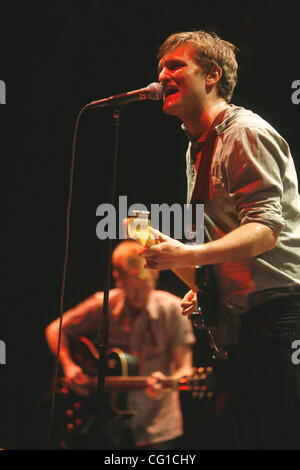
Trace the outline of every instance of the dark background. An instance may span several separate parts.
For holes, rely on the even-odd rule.
[[[5,341],[7,349],[7,365],[0,365],[1,395],[0,447],[11,449],[30,449],[31,424],[36,402],[48,390],[53,362],[44,340],[44,327],[58,315],[65,241],[65,224],[73,131],[76,118],[83,105],[91,101],[125,91],[137,89],[157,80],[157,50],[166,37],[173,32],[196,29],[213,30],[239,47],[239,80],[232,102],[255,111],[271,123],[289,143],[298,172],[300,167],[299,106],[292,104],[292,81],[300,79],[298,26],[294,2],[210,2],[156,3],[103,2],[99,0],[80,2],[67,1],[50,1],[47,6],[33,2],[3,2],[1,6],[0,33],[0,79],[6,82],[8,104],[0,106],[0,149],[2,172],[2,264],[3,268],[0,339]],[[65,310],[104,286],[106,244],[96,238],[96,209],[99,204],[109,201],[110,175],[112,147],[112,114],[109,108],[84,114],[80,122],[77,143],[72,206],[70,247],[65,295]],[[184,203],[186,193],[185,176],[185,157],[186,139],[176,119],[162,114],[159,102],[131,103],[122,113],[121,120],[117,188],[118,195],[128,195],[128,205],[138,201],[150,208],[151,203]],[[162,272],[158,286],[181,296],[186,292],[186,287],[169,272]]]

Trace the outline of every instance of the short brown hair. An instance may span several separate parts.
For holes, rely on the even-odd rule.
[[[120,243],[114,250],[112,256],[112,261],[113,267],[117,270],[119,274],[127,275],[136,277],[140,279],[145,279],[156,278],[158,275],[158,271],[144,268],[145,260],[139,254],[142,248],[136,241],[132,240],[127,240]]]
[[[157,55],[160,60],[165,54],[170,52],[185,43],[191,44],[195,52],[197,61],[204,70],[205,73],[209,73],[214,65],[218,65],[222,70],[222,76],[217,85],[219,96],[227,102],[230,102],[237,80],[237,70],[238,66],[235,55],[237,47],[227,41],[222,40],[216,33],[201,31],[196,31],[176,33],[168,37],[161,46]]]

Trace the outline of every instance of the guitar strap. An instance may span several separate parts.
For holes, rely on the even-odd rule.
[[[228,107],[217,115],[210,128],[204,141],[197,141],[192,144],[191,151],[191,156],[196,164],[197,153],[201,152],[201,155],[194,188],[191,200],[193,223],[193,231],[197,230],[196,223],[196,203],[203,204],[205,209],[206,202],[209,200],[209,187],[210,173],[213,156],[217,142],[217,137],[226,127],[238,111],[238,108],[234,108],[220,129],[215,129],[223,122],[228,111]],[[202,292],[197,292],[198,305],[201,305],[203,313],[206,313],[205,318],[207,324],[217,326],[218,322],[218,306],[217,295],[214,295],[217,291],[215,280],[210,266],[197,266],[195,274],[197,286],[202,286]],[[212,288],[213,295],[208,291]],[[207,241],[207,236],[204,240]],[[196,316],[194,321],[197,321]]]
[[[197,142],[193,143],[191,150],[193,156],[200,152],[202,147],[201,157],[197,173],[194,189],[191,200],[191,204],[201,203],[205,205],[208,195],[210,172],[211,165],[216,143],[217,142],[218,132],[216,129],[216,126],[220,125],[223,121],[228,110],[227,108],[218,114],[208,131],[206,138],[204,142]]]

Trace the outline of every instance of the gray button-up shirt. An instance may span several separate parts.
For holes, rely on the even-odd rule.
[[[159,371],[168,376],[175,372],[175,365],[173,359],[173,348],[182,345],[192,345],[195,341],[190,321],[181,315],[181,299],[168,292],[157,290],[151,291],[147,305],[135,318],[126,304],[124,291],[120,288],[111,289],[109,296],[109,348],[118,347],[123,351],[137,356],[140,362],[139,375],[147,376],[155,371]],[[173,439],[183,434],[183,423],[178,391],[174,389],[165,389],[154,398],[147,395],[144,389],[128,392],[128,409],[134,411],[130,424],[136,445],[141,446]],[[102,310],[103,302],[103,292],[97,292],[73,309],[64,314],[63,328],[68,337],[77,337],[82,335],[94,336],[97,330],[99,314]],[[114,425],[118,427],[118,419]]]
[[[216,240],[241,225],[251,222],[260,222],[276,230],[280,234],[275,248],[257,257],[238,262],[231,262],[215,265],[214,270],[218,283],[221,305],[221,319],[219,333],[220,340],[224,343],[236,342],[239,316],[253,307],[271,299],[300,292],[300,198],[298,192],[297,177],[289,146],[270,124],[257,115],[248,110],[231,105],[222,124],[216,127],[218,134],[210,171],[209,192],[205,206],[205,223],[208,240]],[[187,154],[188,202],[190,202],[196,179],[194,160],[191,155],[192,144],[189,143]]]

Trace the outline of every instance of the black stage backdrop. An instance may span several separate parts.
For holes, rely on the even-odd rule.
[[[73,130],[77,115],[83,105],[93,100],[146,86],[157,79],[156,51],[165,38],[173,32],[195,29],[215,31],[239,47],[239,80],[232,102],[251,109],[269,121],[289,142],[298,172],[300,163],[299,98],[291,84],[300,79],[298,22],[294,2],[210,2],[177,2],[171,6],[168,1],[147,3],[58,0],[50,2],[2,2],[0,24],[0,79],[6,86],[6,104],[0,104],[0,149],[2,172],[2,263],[3,268],[0,339],[6,347],[6,364],[0,364],[1,394],[0,447],[10,449],[34,448],[32,441],[32,421],[37,402],[48,389],[53,361],[45,343],[43,328],[58,315],[65,237],[65,224]],[[80,122],[77,145],[72,208],[70,248],[65,297],[65,310],[104,286],[106,244],[96,238],[96,209],[101,203],[109,202],[109,194],[112,145],[112,116],[110,108],[85,113]],[[128,196],[128,205],[138,201],[143,204],[186,202],[185,157],[186,139],[177,120],[162,114],[160,102],[130,103],[121,115],[120,144],[117,180],[117,194]],[[162,272],[158,287],[182,296],[187,289],[170,272]],[[226,440],[208,444],[199,436],[198,447],[226,448]],[[39,434],[46,434],[45,429],[38,429]]]

